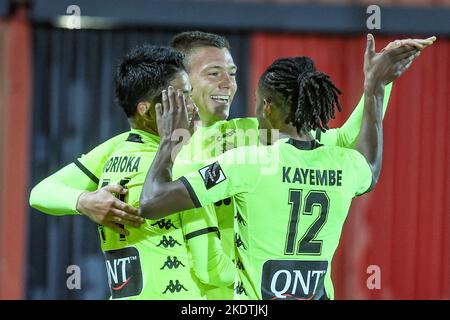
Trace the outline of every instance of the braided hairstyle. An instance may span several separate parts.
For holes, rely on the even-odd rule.
[[[292,58],[281,58],[272,63],[260,78],[259,87],[282,99],[280,104],[285,105],[290,109],[285,120],[285,124],[293,124],[296,128],[298,133],[306,133],[310,131],[319,129],[324,133],[328,128],[328,123],[331,118],[335,118],[335,106],[341,111],[343,111],[337,96],[342,93],[333,83],[328,75],[320,72],[316,71],[313,61],[307,57],[296,57]]]

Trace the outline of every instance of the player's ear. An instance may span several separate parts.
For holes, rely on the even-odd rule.
[[[272,98],[268,97],[263,100],[263,117],[266,118],[270,118],[272,112],[271,107],[272,109],[271,99]]]
[[[138,106],[137,107],[137,111],[141,117],[145,118],[146,119],[152,119],[153,116],[151,112],[150,113],[151,108],[151,104],[148,102],[139,102]]]

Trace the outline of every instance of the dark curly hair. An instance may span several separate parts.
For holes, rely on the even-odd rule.
[[[285,120],[285,124],[291,124],[295,126],[298,133],[306,133],[310,131],[319,129],[323,132],[329,129],[328,124],[329,120],[335,117],[335,105],[340,112],[342,109],[337,96],[342,93],[333,83],[328,75],[316,70],[313,61],[307,57],[295,57],[291,58],[282,58],[275,61],[268,67],[259,80],[259,87],[270,95],[278,97],[281,104],[288,107],[288,114]]]
[[[116,99],[128,117],[132,117],[136,112],[138,103],[142,101],[149,101],[153,103],[159,102],[161,91],[168,86],[170,82],[174,79],[177,73],[185,69],[183,62],[183,54],[170,47],[166,47],[146,45],[142,45],[136,47],[129,52],[120,63],[117,68],[115,76],[115,87]]]

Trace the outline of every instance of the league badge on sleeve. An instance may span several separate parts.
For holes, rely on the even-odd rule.
[[[218,162],[216,162],[212,164],[207,166],[200,169],[199,172],[205,184],[206,189],[209,189],[213,187],[223,181],[226,180],[226,177]]]

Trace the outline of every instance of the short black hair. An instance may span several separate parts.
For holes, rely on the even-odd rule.
[[[177,50],[187,56],[195,49],[203,47],[215,47],[219,49],[225,48],[230,50],[230,44],[226,38],[217,34],[204,32],[200,31],[188,31],[177,34],[173,37],[170,45]]]
[[[334,107],[337,106],[338,110],[343,111],[337,96],[342,93],[333,83],[328,75],[318,71],[315,68],[313,60],[307,57],[294,57],[290,58],[279,58],[268,67],[259,80],[259,88],[271,95],[280,98],[282,104],[288,107],[285,123],[294,125],[299,133],[306,133],[310,131],[319,129],[322,131],[329,129],[328,124],[329,120],[335,117]]]
[[[183,62],[183,54],[172,48],[159,46],[145,45],[140,45],[131,50],[118,65],[115,76],[115,87],[116,99],[126,114],[128,118],[134,116],[136,112],[138,103],[142,101],[146,101],[155,102],[155,98],[160,99],[160,94],[163,89],[168,86],[178,72],[185,70]]]

